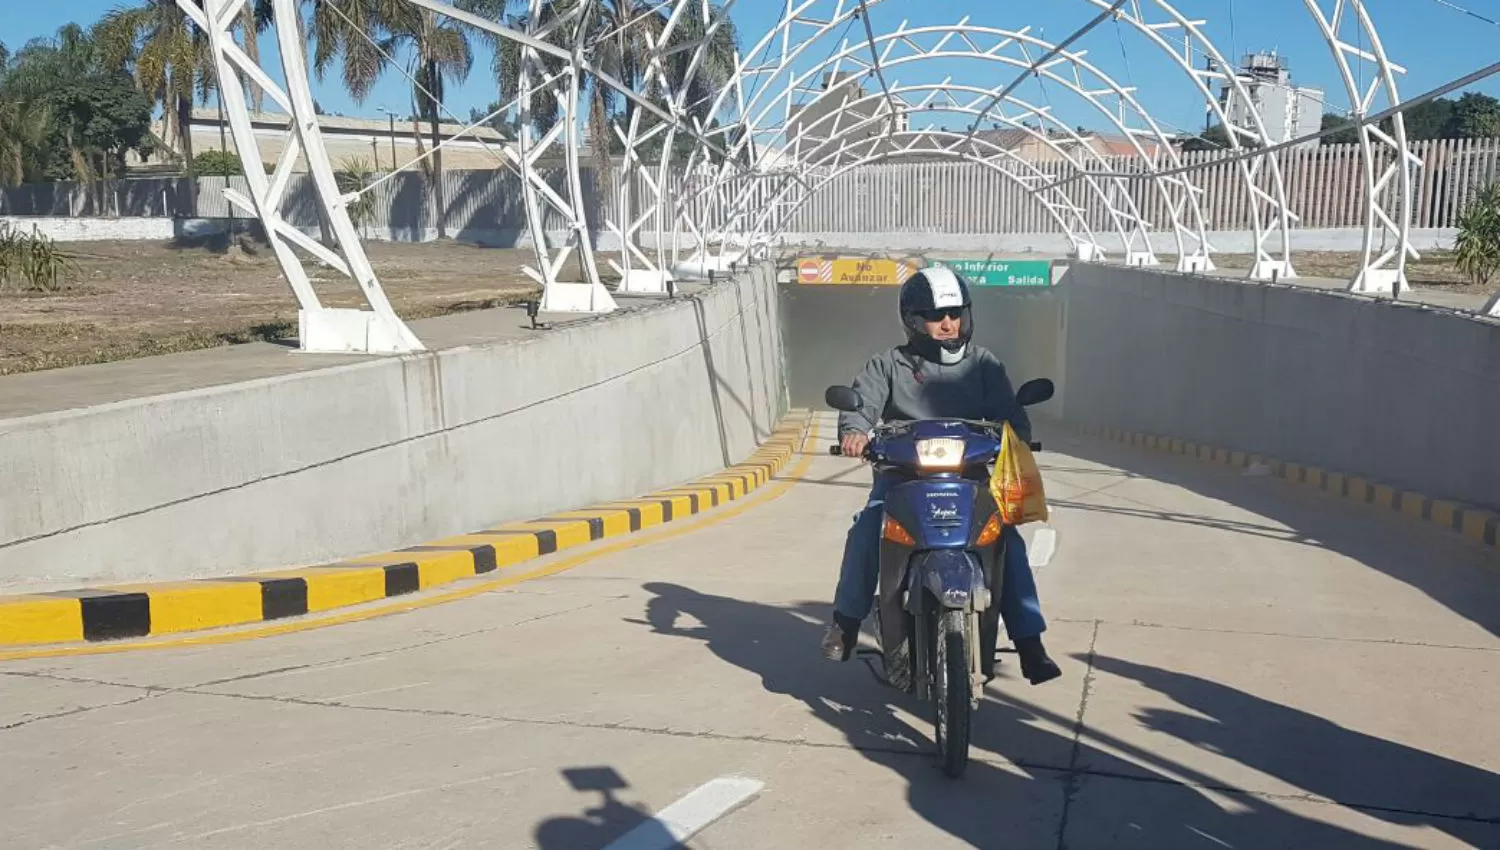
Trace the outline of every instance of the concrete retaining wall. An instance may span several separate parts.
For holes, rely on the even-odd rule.
[[[1425,493],[1489,507],[1500,506],[1500,456],[1493,447],[1500,416],[1500,323],[1409,304],[1392,304],[1330,291],[1262,285],[1116,267],[1075,265],[1057,291],[1065,295],[1065,416],[1085,423],[1170,436],[1371,477]]]
[[[1241,281],[1076,263],[1055,287],[1043,291],[975,287],[976,340],[999,354],[1016,385],[1032,377],[1053,377],[1058,396],[1034,411],[1083,424],[1168,436],[1358,475],[1441,498],[1500,508],[1500,455],[1492,449],[1500,411],[1500,322],[1410,303],[1395,303],[1320,289],[1252,284]],[[825,386],[850,381],[872,352],[900,342],[895,286],[821,286],[784,283],[782,289],[792,405],[821,407]]]
[[[198,577],[329,561],[650,491],[719,469],[752,453],[786,409],[774,273],[768,266],[710,288],[697,296],[566,328],[532,339],[463,347],[0,422],[0,583],[20,577],[78,582]]]
[[[60,242],[94,241],[105,240],[159,241],[171,240],[174,236],[174,220],[170,218],[100,218],[0,216],[0,220],[19,232],[28,233],[37,232]]]

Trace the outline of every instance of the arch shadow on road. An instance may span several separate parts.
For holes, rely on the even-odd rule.
[[[1026,684],[1004,663],[977,718],[973,759],[964,778],[953,782],[938,771],[930,751],[930,726],[911,724],[904,715],[927,716],[911,697],[880,684],[858,664],[834,665],[816,652],[827,604],[769,605],[700,592],[677,583],[651,582],[645,620],[634,620],[664,638],[698,641],[720,660],[757,675],[767,691],[797,700],[809,714],[838,731],[847,750],[886,769],[903,781],[911,814],[971,846],[1210,848],[1286,846],[1369,850],[1402,846],[1295,813],[1281,800],[1242,791],[1202,773],[1028,702]],[[1137,681],[1174,700],[1182,710],[1147,712],[1138,721],[1298,786],[1310,795],[1295,802],[1349,807],[1394,824],[1427,826],[1479,846],[1496,836],[1500,812],[1470,813],[1468,819],[1365,807],[1328,793],[1340,769],[1308,763],[1324,755],[1346,761],[1352,770],[1399,773],[1402,786],[1467,786],[1466,798],[1500,800],[1500,777],[1480,769],[1363,734],[1231,688],[1125,659],[1081,657],[1065,668],[1065,677],[1084,677],[1088,666]],[[1107,798],[1121,794],[1156,802],[1142,806],[1112,806]],[[1045,812],[1038,807],[1037,782],[1059,802]],[[1209,791],[1235,800],[1228,809],[1211,799]],[[1302,750],[1309,737],[1319,743],[1315,756]],[[790,746],[831,746],[810,740]]]

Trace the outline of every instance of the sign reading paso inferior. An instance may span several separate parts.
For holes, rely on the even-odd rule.
[[[1051,286],[1053,282],[1053,263],[1049,260],[967,259],[941,259],[933,261],[937,265],[946,266],[965,276],[971,284],[979,286]]]
[[[827,257],[821,258],[799,258],[797,265],[797,279],[799,283],[813,285],[880,285],[897,286],[905,282],[919,267],[914,263],[883,258]]]

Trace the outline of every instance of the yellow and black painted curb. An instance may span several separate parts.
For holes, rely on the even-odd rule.
[[[769,483],[798,451],[812,420],[810,412],[796,410],[783,419],[760,449],[744,462],[696,481],[635,498],[498,526],[390,552],[368,555],[327,565],[229,577],[0,597],[0,647],[117,640],[220,628],[288,618],[382,600],[501,570],[570,548],[680,520],[742,498]]]
[[[1460,502],[1436,498],[1414,490],[1405,489],[1360,476],[1170,437],[1096,426],[1079,426],[1077,430],[1089,435],[1142,448],[1191,457],[1201,461],[1241,468],[1264,465],[1275,477],[1316,489],[1334,496],[1394,511],[1414,520],[1427,522],[1461,534],[1488,547],[1500,549],[1500,513]]]

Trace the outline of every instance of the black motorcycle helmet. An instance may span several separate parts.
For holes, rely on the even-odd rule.
[[[899,312],[909,345],[917,355],[930,362],[949,364],[960,362],[967,354],[973,331],[972,306],[968,283],[956,272],[944,266],[933,266],[918,270],[901,286],[899,296]],[[939,342],[927,333],[925,321],[938,321],[946,311],[959,310],[960,332],[957,339]]]

